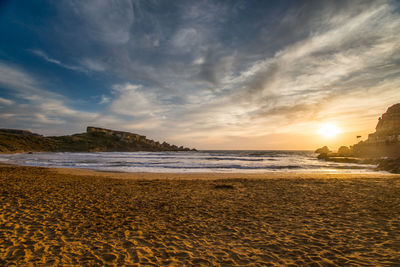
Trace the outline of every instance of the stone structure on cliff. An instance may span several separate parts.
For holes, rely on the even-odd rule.
[[[102,128],[101,128],[89,126],[87,128],[87,133],[90,134],[103,134],[107,136],[114,136],[120,139],[121,140],[128,142],[133,142],[142,141],[146,140],[146,136],[143,136],[138,134],[120,131],[118,131]]]

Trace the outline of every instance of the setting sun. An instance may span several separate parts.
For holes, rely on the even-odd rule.
[[[333,124],[329,123],[322,125],[320,129],[318,131],[319,134],[326,138],[333,138],[337,136],[341,131],[340,132],[340,128]]]

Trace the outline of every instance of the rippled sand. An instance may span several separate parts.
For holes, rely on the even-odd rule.
[[[127,175],[108,173],[99,174],[75,170],[70,172],[43,168],[1,166],[0,171],[0,265],[25,265],[29,263],[36,265],[88,265],[101,264],[120,265],[223,266],[306,265],[340,266],[349,265],[379,265],[396,266],[400,261],[400,175],[300,175],[292,174],[288,180],[284,174],[249,176],[237,174],[233,175],[175,175],[179,179],[172,179],[174,175],[148,174]],[[137,179],[113,179],[108,177],[133,178]],[[212,180],[220,177],[233,179]]]

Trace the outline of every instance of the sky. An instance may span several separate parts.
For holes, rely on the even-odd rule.
[[[358,134],[364,139],[374,131],[379,117],[391,105],[400,102],[400,1],[325,1],[275,0],[267,1],[212,1],[112,0],[4,1],[0,3],[0,128],[25,129],[45,135],[62,135],[84,132],[87,125],[138,133],[155,140],[202,149],[313,149],[325,145],[335,148],[356,143]],[[330,139],[318,133],[324,124],[334,125],[341,131]]]

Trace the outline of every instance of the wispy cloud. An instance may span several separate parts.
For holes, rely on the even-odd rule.
[[[87,71],[83,68],[79,66],[70,65],[62,63],[61,61],[50,57],[43,51],[34,49],[30,51],[32,52],[32,53],[40,57],[48,62],[55,64],[66,69],[67,69],[75,71],[85,72]]]
[[[316,32],[305,38],[280,50],[274,57],[257,62],[232,79],[231,83],[239,82],[243,85],[238,93],[242,99],[251,100],[252,105],[259,107],[256,111],[251,111],[252,117],[256,114],[263,117],[279,113],[286,116],[302,111],[314,117],[316,112],[323,110],[327,102],[335,101],[335,96],[343,96],[357,92],[362,96],[369,87],[374,83],[385,81],[389,73],[398,73],[399,68],[395,58],[400,53],[399,38],[400,17],[393,13],[391,7],[387,5],[383,5],[378,8],[368,8],[356,16],[349,18],[338,25],[331,25],[332,17],[318,24],[326,23],[329,30],[320,32]],[[384,71],[380,71],[383,67]]]
[[[130,39],[130,29],[134,21],[132,1],[128,0],[116,1],[99,0],[83,1],[70,0],[72,1],[64,1],[62,4],[64,9],[73,13],[68,14],[80,19],[83,23],[82,27],[89,38],[110,44],[116,44],[118,45],[127,43]]]
[[[106,104],[110,102],[111,101],[110,97],[108,97],[104,95],[103,96],[102,94],[101,99],[99,103],[100,104]]]
[[[14,101],[0,97],[0,105],[11,105],[15,103]]]
[[[30,128],[35,129],[43,133],[57,133],[67,125],[73,130],[77,130],[82,122],[95,120],[98,114],[74,109],[68,106],[67,102],[72,102],[59,94],[41,88],[41,83],[37,81],[35,77],[24,71],[16,67],[0,63],[0,83],[3,87],[8,89],[9,93],[19,100],[17,103],[13,103],[8,100],[1,98],[6,104],[14,104],[7,107],[7,116],[0,117],[0,123],[8,127],[17,128],[26,128],[27,124]],[[52,129],[45,130],[46,126],[51,126]]]
[[[142,86],[127,83],[125,84],[115,84],[112,88],[115,97],[109,104],[108,110],[114,114],[125,116],[127,120],[131,121],[131,124],[141,124],[142,129],[146,129],[150,128],[146,124],[151,125],[150,129],[154,128],[162,118],[162,114],[168,109],[158,100],[156,95],[150,92],[143,90]]]
[[[85,59],[81,60],[81,65],[85,67],[87,69],[93,71],[97,71],[101,72],[106,70],[106,66],[100,61],[99,60],[95,60],[88,58],[83,58]]]

